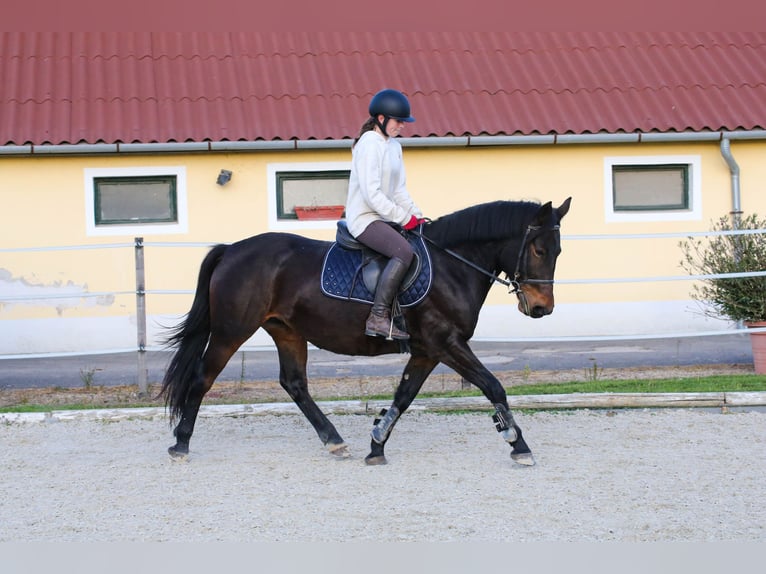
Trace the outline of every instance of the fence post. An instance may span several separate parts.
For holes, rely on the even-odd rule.
[[[137,342],[138,349],[137,354],[137,375],[138,391],[140,396],[145,395],[148,391],[148,372],[146,364],[146,322],[145,279],[144,252],[143,237],[134,237],[135,245],[136,293]]]

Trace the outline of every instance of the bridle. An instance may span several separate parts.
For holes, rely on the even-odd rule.
[[[526,230],[522,240],[513,279],[509,281],[510,285],[509,292],[519,293],[521,284],[554,284],[554,279],[529,279],[531,278],[522,279],[522,272],[521,274],[522,264],[526,269],[526,259],[527,251],[526,247],[528,237],[531,231],[538,231],[543,227],[539,226],[529,225]],[[550,228],[551,231],[558,231],[561,226],[555,225]]]
[[[554,279],[537,279],[523,278],[526,274],[527,252],[527,244],[530,232],[539,231],[543,227],[530,224],[526,229],[522,241],[512,279],[506,272],[506,280],[466,259],[457,253],[447,248],[442,247],[428,237],[413,229],[409,232],[420,237],[432,245],[479,272],[489,277],[491,282],[496,282],[508,287],[509,294],[515,294],[528,314],[529,308],[526,296],[521,288],[522,284],[554,284]],[[549,229],[556,232],[560,229],[560,225],[554,225]]]
[[[524,312],[528,315],[530,310],[526,295],[521,288],[521,284],[554,284],[554,279],[538,279],[522,278],[522,266],[526,272],[527,253],[528,249],[526,248],[528,237],[531,231],[539,231],[542,227],[529,224],[523,237],[513,278],[509,282],[509,293],[515,294],[524,308]],[[560,228],[559,224],[551,227],[551,231],[558,231]]]

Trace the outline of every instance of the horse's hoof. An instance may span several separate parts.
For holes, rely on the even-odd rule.
[[[514,453],[512,452],[510,456],[512,460],[518,464],[525,466],[535,466],[535,461],[532,453]]]
[[[365,464],[369,466],[373,466],[386,465],[387,463],[385,456],[376,456],[368,455],[365,459]]]
[[[341,443],[339,444],[328,444],[327,446],[329,453],[335,457],[342,459],[349,458],[351,454],[346,443]]]
[[[175,445],[168,448],[168,452],[170,456],[172,461],[186,461],[188,454],[188,449],[179,449],[177,445]]]

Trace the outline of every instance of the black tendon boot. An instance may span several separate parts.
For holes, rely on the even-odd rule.
[[[376,289],[374,302],[369,316],[366,322],[365,334],[369,336],[382,336],[389,339],[406,340],[410,338],[409,334],[399,329],[392,323],[391,310],[393,300],[409,267],[401,259],[394,257],[389,260],[380,277]]]

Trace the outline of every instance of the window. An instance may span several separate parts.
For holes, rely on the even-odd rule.
[[[339,171],[307,172],[280,172],[276,173],[277,181],[277,195],[278,215],[279,219],[299,219],[295,208],[341,207],[345,205],[347,195],[350,171]]]
[[[289,229],[299,227],[334,228],[344,209],[347,195],[350,172],[350,163],[287,164],[268,164],[270,211],[270,224],[273,229]]]
[[[96,226],[103,225],[177,222],[176,176],[157,176],[155,177],[100,177],[94,178],[95,222]]]
[[[628,166],[613,166],[613,203],[615,211],[644,211],[688,209],[689,205],[688,182],[688,165],[672,165],[654,166],[626,165]]]
[[[85,170],[87,234],[93,236],[185,233],[188,229],[186,199],[186,180],[185,169],[181,167],[137,167],[133,168],[94,168]]]
[[[700,161],[698,156],[640,157],[605,158],[605,205],[607,221],[675,221],[699,219],[701,215]]]

